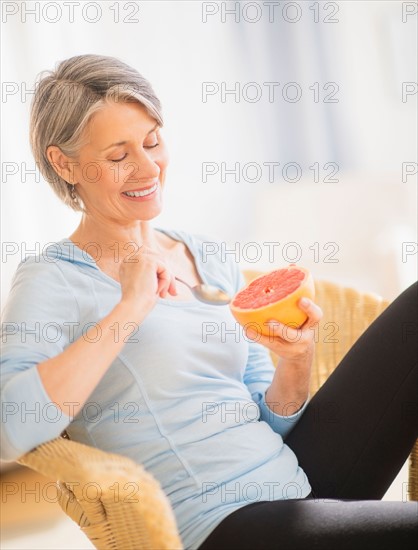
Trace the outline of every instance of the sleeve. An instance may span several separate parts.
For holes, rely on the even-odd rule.
[[[51,401],[43,385],[36,365],[61,353],[70,342],[79,317],[77,303],[74,296],[59,267],[54,263],[33,256],[27,258],[20,263],[13,277],[11,289],[2,314],[1,331],[0,383],[1,405],[0,434],[1,459],[7,461],[15,460],[36,446],[57,437],[69,424],[72,418]]]
[[[256,342],[249,342],[249,352],[248,359],[244,375],[244,382],[248,388],[253,399],[260,409],[260,420],[267,422],[273,430],[284,438],[289,434],[300,418],[305,410],[309,401],[309,397],[298,411],[292,415],[286,416],[279,415],[269,408],[265,400],[265,394],[273,379],[275,368],[272,361],[269,350],[264,346]],[[245,279],[236,263],[233,268],[236,292],[245,286]]]

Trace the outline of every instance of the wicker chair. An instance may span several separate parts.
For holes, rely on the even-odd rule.
[[[41,445],[20,458],[18,462],[41,473],[51,479],[58,480],[61,507],[79,526],[96,547],[101,550],[156,550],[183,549],[172,508],[158,481],[139,464],[121,455],[108,453],[68,439],[64,435]],[[368,326],[389,304],[374,294],[361,293],[326,281],[316,281],[316,301],[324,312],[316,338],[316,349],[313,368],[311,395],[316,392],[352,345]],[[418,501],[418,440],[410,456],[409,475],[409,499]],[[244,271],[245,279],[249,281],[261,273],[256,271]]]

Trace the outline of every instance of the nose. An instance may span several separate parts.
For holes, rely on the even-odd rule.
[[[160,167],[143,148],[139,148],[131,161],[126,163],[125,167],[129,174],[128,179],[129,181],[133,180],[138,181],[156,179],[160,176]]]

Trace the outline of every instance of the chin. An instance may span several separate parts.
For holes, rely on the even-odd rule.
[[[138,220],[143,221],[148,221],[153,219],[160,215],[162,211],[162,207],[158,208],[154,208],[150,209],[149,210],[144,212]]]

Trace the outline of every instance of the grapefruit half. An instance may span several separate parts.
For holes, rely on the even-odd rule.
[[[288,267],[276,270],[257,277],[235,295],[230,304],[231,313],[240,324],[244,326],[248,324],[258,332],[269,336],[269,327],[265,324],[269,319],[274,319],[293,328],[298,328],[307,320],[307,315],[297,305],[300,298],[306,297],[314,301],[315,291],[313,277],[308,270],[291,263]]]

